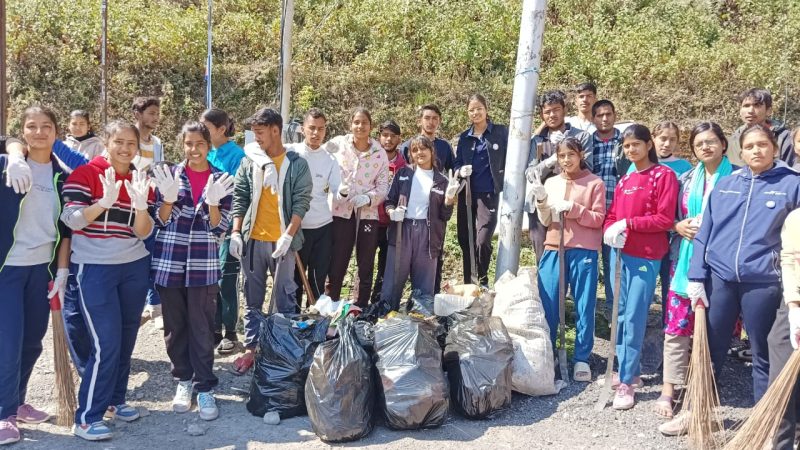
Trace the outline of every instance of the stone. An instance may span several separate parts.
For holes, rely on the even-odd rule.
[[[279,413],[274,411],[271,411],[266,413],[263,418],[264,423],[268,425],[276,425],[280,424],[281,419]]]
[[[206,433],[206,429],[202,426],[196,423],[191,423],[187,428],[186,432],[191,436],[201,436],[205,434]]]

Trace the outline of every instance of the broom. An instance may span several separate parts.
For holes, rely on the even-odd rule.
[[[695,321],[692,350],[688,374],[688,381],[686,391],[686,408],[689,414],[687,427],[688,431],[688,441],[690,448],[701,450],[722,447],[722,441],[714,435],[714,432],[723,429],[721,420],[717,413],[719,402],[708,344],[708,332],[706,318],[706,310],[702,303],[698,302],[695,309]]]
[[[73,424],[76,407],[76,400],[74,380],[69,357],[67,339],[61,309],[61,300],[57,292],[50,300],[50,307],[52,323],[54,359],[55,385],[57,393],[58,411],[56,423],[61,426],[69,426]],[[53,288],[52,280],[49,284],[49,289]]]
[[[745,450],[769,448],[777,432],[791,396],[792,395],[800,373],[800,351],[793,351],[788,361],[775,380],[770,386],[762,398],[753,409],[747,419],[739,429],[734,437],[723,449],[727,450]]]

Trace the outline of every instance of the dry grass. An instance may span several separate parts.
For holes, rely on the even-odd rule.
[[[720,438],[716,437],[714,432],[723,429],[722,422],[717,413],[719,398],[715,382],[708,344],[708,334],[705,307],[696,307],[693,346],[690,361],[686,397],[686,407],[689,412],[688,431],[688,441],[690,448],[700,450],[720,448],[723,443]]]

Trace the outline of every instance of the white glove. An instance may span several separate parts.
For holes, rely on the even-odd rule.
[[[148,206],[147,203],[150,186],[149,183],[149,179],[145,171],[134,170],[132,173],[132,181],[125,180],[125,186],[131,201],[132,206],[136,210],[146,210]]]
[[[404,219],[406,211],[406,207],[402,206],[395,207],[397,208],[387,210],[387,213],[390,219],[391,220],[397,222],[402,222]]]
[[[552,144],[556,145],[563,141],[566,137],[564,133],[560,131],[555,131],[557,132],[551,132],[549,135],[549,140]]]
[[[97,203],[105,209],[110,209],[117,201],[122,183],[122,181],[116,181],[116,176],[113,167],[108,167],[104,174],[98,175],[103,189],[103,195]]]
[[[233,232],[231,236],[229,244],[229,254],[237,259],[241,259],[242,255],[242,251],[244,247],[244,244],[242,238],[241,233],[237,232]]]
[[[553,169],[557,164],[557,153],[553,153],[552,155],[547,158],[543,161],[544,167],[548,168],[549,169]]]
[[[348,196],[349,195],[350,189],[348,185],[343,183],[344,184],[341,184],[338,191],[339,197],[343,198]]]
[[[687,294],[690,299],[692,308],[694,310],[696,309],[696,305],[700,302],[707,308],[709,307],[709,303],[706,295],[704,283],[700,282],[696,282],[690,281],[687,285]]]
[[[609,246],[615,248],[624,248],[627,237],[627,226],[624,219],[616,222],[610,226],[608,228],[604,234],[604,243]]]
[[[473,171],[472,165],[465,165],[461,167],[460,167],[458,171],[458,176],[461,178],[465,178],[470,177]]]
[[[572,209],[574,201],[570,200],[558,200],[553,203],[551,209],[557,214],[566,213]]]
[[[454,199],[458,192],[461,186],[460,180],[456,174],[455,174],[450,177],[445,193],[446,200],[450,200]]]
[[[174,176],[167,165],[156,165],[153,169],[153,179],[156,187],[161,194],[164,202],[169,203],[173,203],[177,201],[180,183],[180,179],[177,173]]]
[[[794,350],[798,350],[798,340],[800,340],[800,308],[788,308],[788,316],[790,332],[790,341],[792,346]]]
[[[273,194],[278,193],[278,175],[275,164],[271,161],[262,167],[264,172],[263,177],[263,188],[270,188]]]
[[[209,206],[219,206],[220,200],[225,197],[232,194],[234,189],[234,178],[227,173],[223,173],[218,179],[214,180],[210,175],[205,190],[205,203]]]
[[[531,190],[532,194],[535,199],[539,202],[544,201],[547,197],[547,193],[545,188],[541,182],[537,179],[532,183]]]
[[[14,154],[9,154],[6,170],[6,187],[12,187],[15,193],[20,194],[25,194],[31,189],[32,183],[32,172],[24,157]]]
[[[275,245],[275,249],[271,256],[276,259],[284,256],[288,251],[294,238],[285,231],[279,238]]]
[[[53,283],[53,288],[49,291],[48,295],[48,299],[52,299],[56,295],[58,295],[58,298],[63,302],[65,294],[68,276],[69,276],[69,269],[65,268],[59,268],[57,271],[56,276]]]
[[[360,194],[356,196],[355,196],[352,200],[353,207],[357,209],[367,205],[370,203],[370,198],[368,195],[364,194]]]

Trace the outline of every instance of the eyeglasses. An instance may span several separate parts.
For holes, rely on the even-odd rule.
[[[719,146],[721,143],[717,140],[712,139],[709,139],[698,142],[695,142],[695,148],[700,149],[707,147],[712,148]]]

